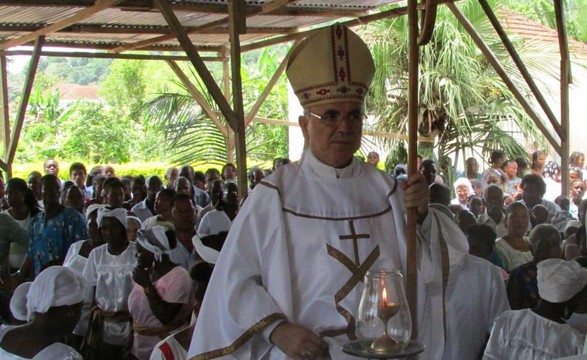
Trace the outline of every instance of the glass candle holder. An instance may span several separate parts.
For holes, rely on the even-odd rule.
[[[356,330],[357,337],[363,347],[379,354],[389,354],[401,351],[408,343],[410,339],[412,326],[410,313],[404,290],[404,279],[400,271],[396,270],[376,269],[367,271],[364,281],[364,288],[359,306]]]

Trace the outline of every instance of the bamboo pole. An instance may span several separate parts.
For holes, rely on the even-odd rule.
[[[408,0],[409,45],[409,73],[408,96],[408,118],[409,122],[408,137],[408,173],[411,177],[417,173],[416,163],[417,161],[417,138],[418,116],[418,84],[419,60],[417,0]],[[417,296],[417,269],[416,265],[417,259],[416,247],[417,235],[417,208],[409,208],[407,222],[407,262],[406,266],[407,290],[408,303],[410,307],[412,322],[412,339],[416,339],[418,335]]]

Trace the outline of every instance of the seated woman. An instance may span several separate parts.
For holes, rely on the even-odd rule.
[[[507,207],[506,214],[507,234],[500,238],[496,242],[496,250],[502,261],[504,270],[509,271],[516,267],[529,262],[533,259],[529,244],[525,236],[528,227],[529,219],[529,212],[527,208],[524,204],[518,202],[514,202]]]
[[[196,303],[193,309],[193,318],[189,325],[178,330],[173,334],[156,344],[149,360],[187,360],[187,354],[195,327],[200,308],[217,258],[227,236],[227,232],[223,232],[217,235],[211,235],[201,239],[196,236],[193,239],[194,246],[205,262],[201,262],[193,266],[190,270],[190,276],[194,282],[195,288]]]
[[[83,276],[83,272],[90,253],[93,249],[105,243],[101,238],[97,220],[98,210],[105,206],[101,204],[91,204],[86,211],[86,215],[89,239],[76,242],[71,245],[66,255],[63,265]],[[91,303],[85,302],[83,305],[80,320],[75,328],[73,332],[73,346],[79,346],[86,331],[89,318],[89,314],[91,309]],[[88,296],[91,296],[91,288],[88,286]]]
[[[133,279],[135,283],[128,299],[128,309],[133,319],[134,339],[132,349],[132,355],[141,360],[148,360],[157,342],[166,337],[174,330],[188,323],[194,304],[194,297],[192,281],[186,269],[171,262],[169,258],[169,251],[177,246],[174,232],[166,229],[161,226],[154,226],[149,229],[140,231],[137,240],[137,265],[133,273]]]
[[[573,260],[567,261],[560,259],[548,259],[538,263],[538,289],[541,300],[540,304],[534,309],[527,309],[506,311],[498,317],[492,331],[484,354],[482,359],[557,359],[568,356],[577,355],[582,352],[585,336],[565,323],[578,306],[586,301],[587,271],[577,262]]]
[[[41,272],[30,286],[27,296],[27,306],[29,323],[18,326],[0,326],[0,358],[9,360],[30,359],[83,359],[73,348],[59,342],[66,336],[70,334],[79,319],[84,292],[86,285],[84,279],[73,271],[65,267],[59,266],[52,266]]]

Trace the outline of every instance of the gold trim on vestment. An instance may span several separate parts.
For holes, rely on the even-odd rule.
[[[339,304],[361,280],[362,281],[366,273],[378,258],[380,254],[379,246],[377,245],[363,263],[358,267],[344,254],[331,246],[332,250],[328,251],[330,255],[338,260],[348,268],[353,274],[345,284],[335,295],[335,300],[336,308],[340,315],[347,320],[348,325],[347,326],[346,333],[350,340],[356,340],[355,327],[355,320],[351,313]],[[348,265],[352,264],[352,270]]]
[[[210,351],[191,357],[190,360],[205,360],[217,358],[223,356],[230,354],[234,352],[248,341],[255,335],[259,333],[264,330],[267,326],[277,320],[282,319],[286,319],[283,313],[274,313],[269,315],[253,325],[239,337],[230,345],[226,347]]]
[[[377,213],[367,215],[351,217],[327,217],[317,216],[306,214],[298,213],[290,209],[282,208],[283,211],[291,214],[295,216],[314,219],[327,220],[333,220],[337,221],[344,220],[352,220],[369,218],[373,217],[377,217],[387,213],[391,211],[391,205],[384,210]]]

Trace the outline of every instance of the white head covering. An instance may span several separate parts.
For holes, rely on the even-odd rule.
[[[28,320],[31,320],[34,313],[45,313],[52,307],[76,304],[82,302],[86,283],[83,277],[66,267],[60,266],[51,266],[40,273],[36,278],[31,285],[27,295],[27,302]]]
[[[137,242],[144,248],[150,252],[154,254],[156,260],[159,261],[161,260],[163,254],[169,254],[171,248],[166,233],[165,235],[166,227],[156,225],[148,229],[142,229],[138,231]]]
[[[89,220],[90,215],[94,212],[105,206],[106,205],[100,204],[92,204],[88,206],[85,212],[86,220]]]
[[[537,275],[538,291],[541,298],[552,303],[562,303],[569,300],[587,286],[587,272],[576,260],[548,259],[542,261],[537,264]]]
[[[220,253],[218,250],[214,249],[203,244],[200,238],[201,234],[200,236],[196,235],[192,238],[192,242],[199,256],[206,262],[211,264],[215,264]]]
[[[467,178],[459,178],[454,182],[453,186],[456,193],[457,189],[457,187],[461,186],[465,186],[468,188],[469,192],[470,195],[474,193],[470,180]]]
[[[98,216],[97,220],[98,222],[98,226],[101,226],[102,222],[104,218],[115,218],[127,229],[127,214],[125,209],[121,208],[111,209],[107,207],[102,207],[98,209]]]
[[[128,221],[132,220],[136,221],[139,225],[139,229],[143,227],[143,223],[142,222],[138,217],[134,216],[127,216],[127,224],[128,222]]]
[[[26,282],[21,284],[16,288],[10,301],[10,310],[14,318],[20,321],[27,321],[27,313],[28,315],[27,306],[27,294],[31,286],[32,282]]]

